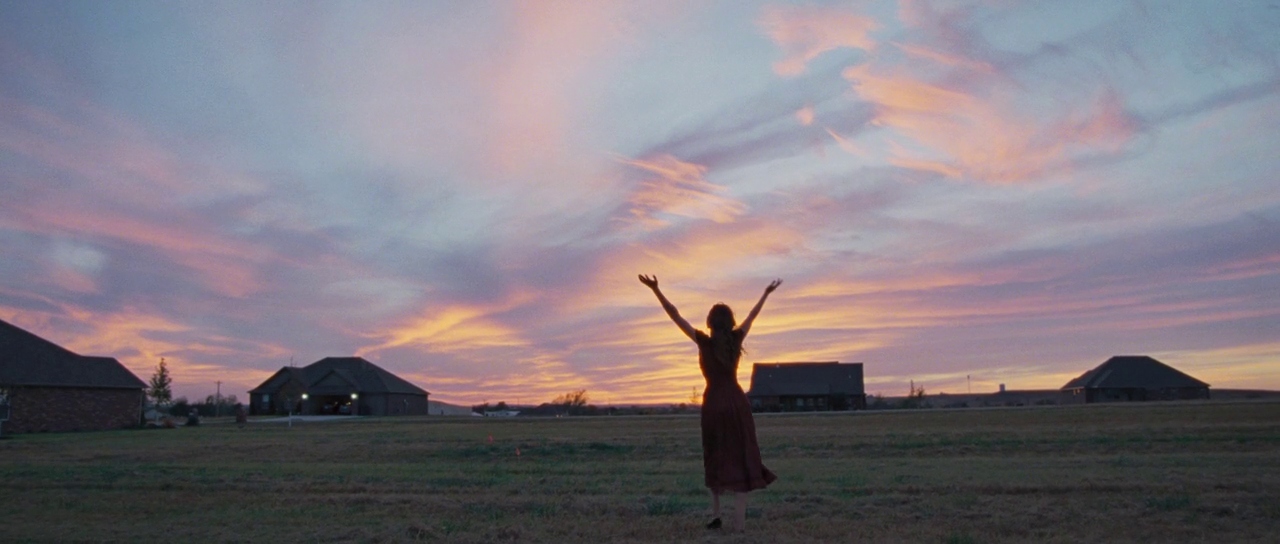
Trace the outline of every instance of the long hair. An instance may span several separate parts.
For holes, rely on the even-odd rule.
[[[737,362],[743,352],[741,338],[735,334],[736,320],[730,307],[722,303],[718,303],[712,307],[707,316],[707,324],[712,341],[714,358],[725,366],[732,369],[736,367]]]

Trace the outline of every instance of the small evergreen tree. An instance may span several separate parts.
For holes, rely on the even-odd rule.
[[[163,406],[172,400],[171,382],[172,382],[165,360],[162,357],[150,379],[147,394],[157,406]]]

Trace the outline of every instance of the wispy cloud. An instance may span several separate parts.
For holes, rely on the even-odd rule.
[[[741,379],[756,361],[810,360],[865,361],[869,383],[892,395],[913,379],[934,390],[955,390],[972,374],[975,386],[1054,387],[1116,353],[1150,352],[1224,384],[1265,382],[1274,357],[1278,208],[1280,61],[1274,13],[1260,4],[1222,10],[1085,1],[1068,6],[878,0],[863,3],[765,7],[676,3],[501,3],[291,6],[178,5],[149,12],[146,27],[131,7],[11,5],[0,13],[0,316],[86,354],[116,356],[142,376],[163,356],[172,364],[181,395],[244,391],[284,364],[360,353],[451,401],[544,401],[569,389],[587,388],[598,401],[680,401],[701,385],[694,349],[634,277],[650,272],[695,324],[716,301],[745,312],[773,276],[786,279],[753,330]]]
[[[682,161],[672,156],[661,156],[646,160],[625,160],[625,164],[636,168],[648,174],[629,198],[631,216],[639,223],[651,229],[669,224],[662,216],[675,216],[694,219],[706,219],[720,223],[731,222],[746,211],[746,207],[740,202],[723,195],[725,188],[709,182],[705,179],[706,167]]]
[[[784,59],[773,64],[774,71],[783,76],[795,76],[804,72],[807,64],[824,53],[842,48],[873,50],[878,45],[869,35],[881,26],[876,19],[836,8],[787,6],[769,6],[762,11],[759,22],[771,39],[783,49]]]

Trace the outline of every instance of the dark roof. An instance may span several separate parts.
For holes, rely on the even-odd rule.
[[[30,386],[106,388],[123,389],[143,389],[147,385],[114,358],[81,356],[0,319],[0,384]]]
[[[1073,389],[1082,388],[1089,389],[1134,388],[1154,389],[1165,388],[1209,387],[1209,384],[1196,379],[1148,356],[1115,356],[1095,368],[1068,382],[1062,389]]]
[[[304,387],[308,383],[305,372],[301,368],[293,367],[283,367],[257,387],[248,391],[249,394],[262,393],[273,393],[277,391],[292,380],[296,381]]]
[[[804,363],[755,363],[753,367],[749,396],[806,396],[829,395],[864,395],[863,370],[863,363],[813,362]]]
[[[274,393],[293,378],[302,383],[309,394],[343,394],[354,392],[361,394],[403,394],[426,395],[428,392],[360,357],[328,357],[301,368],[284,367],[249,393]]]

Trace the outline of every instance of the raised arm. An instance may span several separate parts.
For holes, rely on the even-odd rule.
[[[685,334],[691,339],[696,339],[696,329],[686,320],[680,315],[676,307],[663,295],[658,286],[658,282],[656,276],[639,275],[639,280],[645,285],[651,288],[668,315]]]
[[[738,328],[742,332],[743,338],[747,335],[755,319],[761,310],[769,294],[773,292],[782,283],[782,279],[776,279],[768,285],[757,303],[746,318]]]

